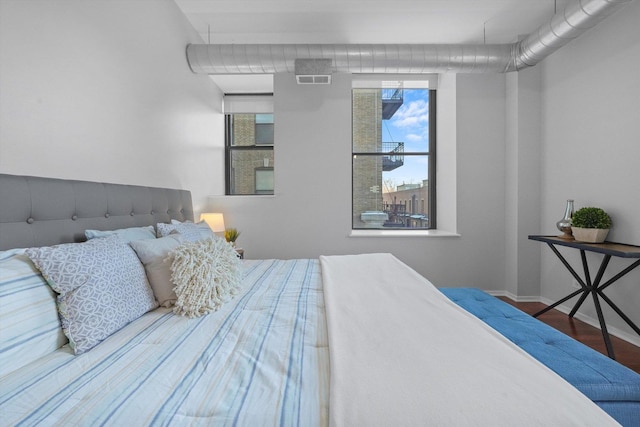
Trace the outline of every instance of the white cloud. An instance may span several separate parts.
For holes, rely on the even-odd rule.
[[[392,120],[392,124],[397,127],[404,128],[425,125],[428,121],[429,114],[428,107],[428,103],[423,100],[416,100],[404,105],[397,111]]]

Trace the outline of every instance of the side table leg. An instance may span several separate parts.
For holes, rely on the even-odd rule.
[[[579,289],[581,290],[577,290],[558,301],[532,315],[533,317],[537,317],[542,314],[543,314],[561,304],[577,295],[581,293],[588,295],[588,291],[583,290],[585,289]]]
[[[597,294],[597,292],[592,292],[594,303],[596,310],[601,329],[608,355],[610,358],[615,360],[615,357],[609,334],[606,325]]]
[[[543,314],[561,304],[577,295],[583,293],[579,301],[580,305],[588,295],[588,288],[584,281],[576,272],[573,268],[562,255],[555,246],[551,243],[547,243],[550,248],[560,260],[565,267],[571,274],[579,283],[581,285],[581,289],[577,290],[542,310],[538,311],[537,313],[533,314],[533,318]]]
[[[571,311],[568,317],[573,317],[584,301],[587,297],[589,292],[594,292],[598,287],[611,257],[610,255],[605,255],[602,261],[597,274],[594,282],[591,282],[591,280],[585,252],[586,251],[580,249],[586,284],[585,292],[580,298]]]
[[[619,307],[609,298],[605,295],[602,291],[598,290],[598,293],[603,300],[624,320],[639,336],[640,334],[640,329],[629,317],[625,315]]]

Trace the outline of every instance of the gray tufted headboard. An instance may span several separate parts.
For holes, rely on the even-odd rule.
[[[106,230],[151,225],[176,219],[181,221],[194,219],[191,195],[189,191],[183,190],[60,179],[0,174],[0,250],[25,247],[44,246],[62,243],[85,241],[84,229]]]

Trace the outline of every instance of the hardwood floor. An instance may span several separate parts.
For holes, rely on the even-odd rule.
[[[606,355],[606,349],[600,329],[594,327],[574,318],[571,318],[566,314],[554,309],[538,317],[539,320],[549,325],[570,336],[588,346]],[[617,361],[635,371],[640,373],[640,347],[611,335],[611,340]],[[545,304],[534,302],[516,302],[506,297],[499,297],[504,301],[529,314],[532,314],[546,307]]]

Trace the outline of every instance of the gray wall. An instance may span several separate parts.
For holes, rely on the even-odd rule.
[[[640,2],[635,1],[541,63],[542,69],[542,156],[541,161],[542,193],[540,233],[556,233],[555,222],[562,217],[566,199],[575,199],[576,208],[593,205],[600,206],[610,213],[614,223],[608,240],[640,245],[640,80],[640,32],[637,28],[640,17]],[[541,295],[545,301],[555,300],[569,292],[572,279],[549,249],[541,248]],[[610,287],[607,293],[636,323],[640,325],[640,268]],[[640,338],[608,308],[604,313],[609,324],[629,334],[640,346]],[[628,264],[630,260],[612,259],[605,279]],[[579,313],[595,318],[593,304],[590,300]],[[580,266],[579,256],[576,252],[564,251],[575,266]],[[588,258],[598,264],[600,258],[594,254]],[[592,269],[592,278],[597,270],[596,264]]]
[[[457,286],[477,286],[485,289],[504,290],[504,255],[505,181],[504,177],[505,75],[449,75],[454,81],[453,89],[440,91],[438,98],[440,105],[447,106],[438,122],[438,133],[443,135],[440,145],[444,154],[446,144],[456,144],[457,157],[450,166],[443,158],[438,173],[447,165],[457,171],[453,192],[442,196],[456,196],[458,237],[349,237],[351,227],[351,75],[336,75],[331,86],[302,86],[296,84],[293,75],[282,74],[275,77],[275,119],[276,195],[272,197],[211,197],[209,210],[224,212],[227,225],[239,228],[243,233],[238,241],[249,258],[279,258],[316,257],[320,255],[368,252],[391,252],[438,285]],[[446,218],[439,218],[439,222],[446,223]],[[451,108],[456,108],[456,114],[451,114]]]

